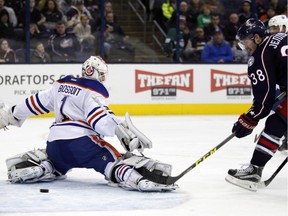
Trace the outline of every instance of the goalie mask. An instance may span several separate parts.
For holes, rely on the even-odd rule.
[[[102,83],[106,80],[108,73],[108,66],[100,56],[92,56],[89,58],[83,63],[82,68],[82,77],[89,79],[93,79],[98,81],[101,83]]]

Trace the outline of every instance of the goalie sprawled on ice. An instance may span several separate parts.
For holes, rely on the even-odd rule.
[[[151,148],[152,144],[150,140],[132,124],[129,114],[127,113],[124,121],[119,120],[108,107],[107,100],[109,94],[103,83],[107,76],[108,68],[105,62],[99,57],[92,56],[84,62],[82,68],[82,77],[78,78],[67,76],[53,83],[50,89],[38,93],[27,98],[20,104],[10,107],[4,103],[0,104],[0,129],[12,125],[20,127],[27,118],[34,115],[38,115],[54,111],[55,117],[55,121],[50,128],[46,149],[40,149],[19,154],[9,158],[6,161],[8,172],[8,178],[11,183],[31,183],[41,181],[51,181],[57,179],[63,179],[68,171],[73,168],[91,168],[104,175],[107,180],[114,183],[127,190],[150,191],[169,191],[177,189],[177,185],[173,184],[172,185],[160,184],[153,181],[156,177],[170,176],[172,167],[171,165],[133,154],[134,149],[141,152],[146,148]],[[104,136],[113,136],[117,136],[126,152],[123,156],[110,144],[104,140]]]

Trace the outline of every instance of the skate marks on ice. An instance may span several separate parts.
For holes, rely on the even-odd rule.
[[[66,212],[71,211],[75,212],[96,211],[102,211],[154,209],[163,209],[172,208],[183,203],[188,199],[188,195],[180,190],[162,193],[143,193],[135,191],[126,191],[121,188],[109,186],[107,185],[107,181],[99,179],[74,179],[69,177],[64,180],[45,183],[27,184],[11,184],[4,180],[0,180],[0,215],[3,213],[56,212]],[[49,189],[49,193],[41,193],[39,189]]]

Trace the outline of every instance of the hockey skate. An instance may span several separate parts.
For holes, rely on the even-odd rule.
[[[234,169],[229,169],[228,174],[225,179],[228,182],[235,185],[251,191],[257,191],[257,186],[261,179],[261,178],[263,167],[259,167],[252,164],[249,164],[246,168]]]
[[[283,154],[285,154],[285,150],[287,154],[288,146],[287,138],[285,135],[285,138],[282,142],[282,143],[279,148],[278,150],[281,152],[283,152]]]
[[[176,190],[178,187],[179,189],[178,185],[174,184],[169,185],[161,184],[151,181],[144,177],[135,170],[134,168],[124,164],[121,165],[114,168],[115,178],[113,182],[117,183],[119,184],[117,185],[126,190],[137,190],[143,192],[164,192]]]
[[[150,181],[144,178],[141,178],[137,185],[139,191],[148,192],[164,192],[176,190],[178,188],[179,188],[177,184],[168,185],[160,184]]]

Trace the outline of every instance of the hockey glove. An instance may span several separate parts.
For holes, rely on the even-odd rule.
[[[8,105],[1,101],[0,102],[0,129],[5,128],[3,129],[7,128],[8,125],[12,125],[20,127],[21,122],[14,118],[14,117],[12,113],[13,111],[12,112],[13,107],[9,107]]]
[[[238,120],[233,126],[232,131],[235,135],[237,138],[241,138],[246,136],[252,133],[253,129],[257,126],[258,122],[259,121],[255,121],[249,118],[246,114],[242,114],[238,119]]]
[[[129,113],[126,113],[125,117],[125,121],[119,123],[115,130],[115,133],[125,150],[128,151],[132,152],[137,149],[139,152],[143,152],[145,148],[152,148],[152,142],[140,131],[134,126],[130,118]]]

